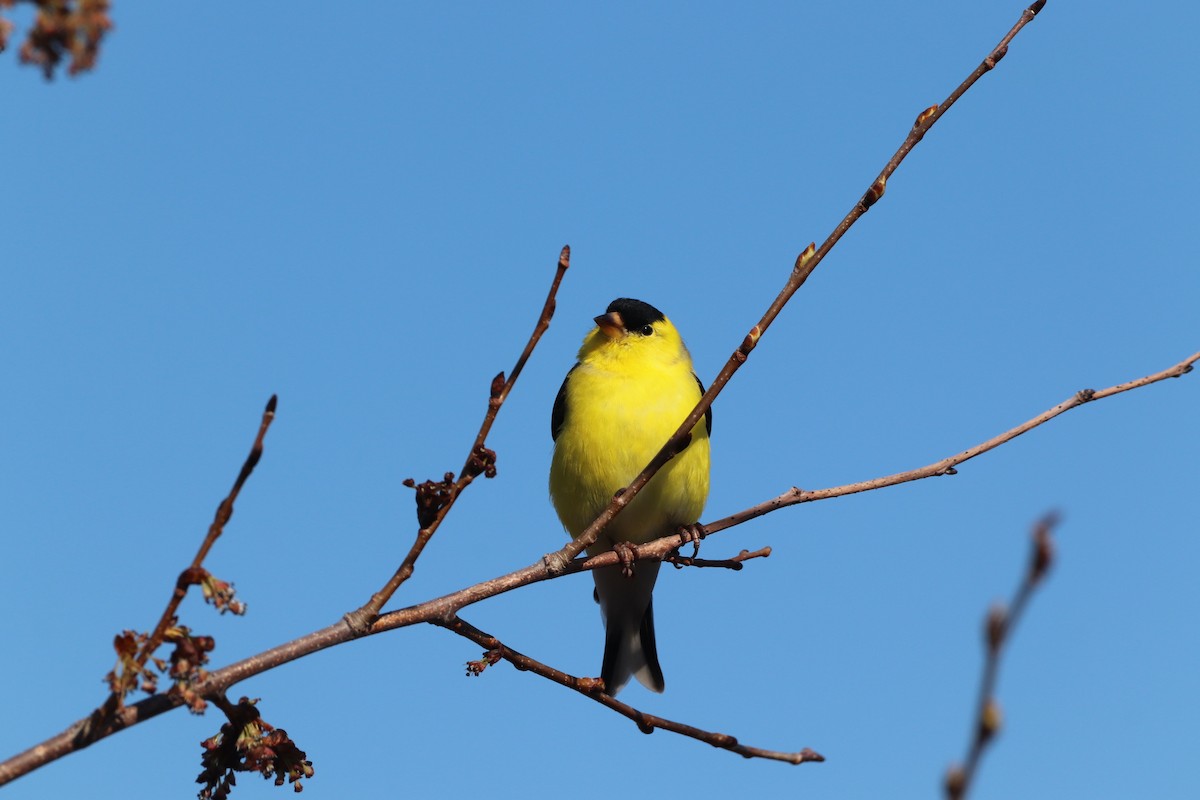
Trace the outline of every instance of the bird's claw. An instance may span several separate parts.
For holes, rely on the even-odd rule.
[[[633,577],[634,573],[634,569],[633,564],[637,557],[637,550],[635,546],[625,542],[616,542],[613,547],[614,552],[616,552],[618,557],[623,577],[629,579]]]
[[[696,558],[699,554],[700,542],[706,536],[706,532],[702,526],[698,523],[694,523],[689,525],[680,526],[677,532],[680,538],[680,547],[690,543],[694,546],[692,558]]]

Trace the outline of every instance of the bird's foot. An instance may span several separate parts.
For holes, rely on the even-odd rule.
[[[613,550],[617,553],[623,577],[629,579],[633,577],[634,573],[633,563],[637,558],[637,550],[635,546],[625,542],[618,541],[614,543]]]
[[[699,555],[700,541],[706,537],[707,533],[700,523],[695,523],[682,526],[676,531],[680,538],[680,547],[690,543],[692,544],[694,549],[691,557],[695,558]]]

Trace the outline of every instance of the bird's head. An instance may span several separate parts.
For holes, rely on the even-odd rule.
[[[662,312],[650,304],[630,298],[619,298],[610,303],[605,313],[594,318],[597,327],[589,332],[579,353],[579,361],[610,369],[617,369],[652,364],[669,365],[684,360],[690,362],[690,356],[676,328]]]

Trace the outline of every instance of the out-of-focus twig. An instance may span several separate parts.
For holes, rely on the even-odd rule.
[[[456,480],[452,473],[446,473],[441,482],[427,481],[417,486],[410,478],[405,484],[417,490],[419,529],[413,545],[391,578],[364,606],[346,615],[345,620],[356,633],[366,633],[371,622],[397,590],[412,574],[417,560],[460,494],[479,474],[494,478],[496,454],[485,447],[486,438],[499,411],[542,335],[548,328],[556,307],[556,294],[563,278],[570,265],[570,246],[564,246],[561,251],[555,274],[535,327],[508,378],[501,372],[492,381],[487,411],[462,470]]]
[[[798,257],[784,286],[758,322],[751,329],[706,390],[698,404],[650,462],[630,484],[616,495],[608,506],[587,529],[557,552],[547,556],[547,567],[554,572],[560,571],[595,541],[606,525],[630,503],[660,468],[688,445],[691,431],[738,369],[744,364],[762,336],[786,304],[853,224],[883,197],[888,180],[911,150],[921,141],[925,134],[967,90],[1005,56],[1010,42],[1041,10],[1047,0],[1038,0],[1022,12],[1017,22],[973,72],[939,105],[931,106],[919,114],[905,139],[864,194],[818,248],[813,242]]]
[[[604,693],[601,680],[594,678],[579,678],[548,666],[503,644],[500,640],[474,627],[458,616],[437,624],[484,647],[487,651],[482,659],[467,663],[468,674],[479,675],[489,666],[501,660],[507,661],[520,670],[532,672],[565,687],[572,689],[632,720],[643,733],[651,733],[656,729],[677,733],[749,758],[759,758],[796,764],[825,761],[823,756],[808,748],[793,752],[776,751],[743,745],[732,735],[713,732],[645,713]]]
[[[959,800],[966,797],[984,751],[1002,725],[1002,714],[995,695],[1001,657],[1012,636],[1035,589],[1039,587],[1053,562],[1054,550],[1051,534],[1057,522],[1055,515],[1048,515],[1036,524],[1033,533],[1032,553],[1025,573],[1008,608],[1000,605],[994,606],[987,615],[984,628],[986,652],[967,757],[962,765],[952,766],[946,773],[944,787],[948,800]]]

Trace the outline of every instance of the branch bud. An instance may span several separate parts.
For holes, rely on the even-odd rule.
[[[935,104],[922,111],[917,117],[913,126],[914,128],[919,127],[934,114],[938,111],[939,106]]]
[[[880,177],[869,189],[861,200],[864,210],[867,210],[883,197],[886,189],[886,178]]]

